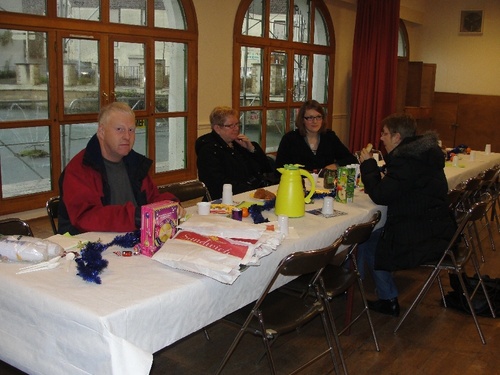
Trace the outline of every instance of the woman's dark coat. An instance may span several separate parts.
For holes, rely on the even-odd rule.
[[[386,157],[385,175],[382,179],[380,171],[374,159],[367,160],[361,164],[361,175],[365,189],[374,203],[387,206],[387,219],[383,233],[377,246],[375,260],[375,269],[391,271],[416,267],[426,261],[433,260],[440,257],[455,232],[456,224],[448,210],[447,195],[448,187],[443,168],[445,161],[444,156],[438,145],[436,133],[427,133],[422,136],[406,138],[390,153]]]

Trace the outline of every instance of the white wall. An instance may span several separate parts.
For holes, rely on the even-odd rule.
[[[416,53],[411,55],[412,59],[437,64],[436,83],[435,87],[436,91],[473,94],[500,95],[500,0],[446,0],[432,1],[428,0],[428,8],[420,31],[422,44]],[[459,33],[460,15],[462,10],[477,10],[484,11],[483,28],[483,35],[465,35]]]

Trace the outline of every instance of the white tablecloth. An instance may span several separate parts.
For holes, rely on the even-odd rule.
[[[275,252],[261,260],[261,266],[248,268],[232,285],[226,285],[204,276],[170,268],[145,256],[119,257],[112,252],[117,248],[108,248],[103,255],[110,263],[101,275],[102,285],[87,283],[77,276],[74,268],[68,273],[64,267],[38,272],[16,275],[20,265],[13,263],[0,263],[0,359],[30,374],[107,374],[132,375],[148,374],[152,365],[153,353],[202,328],[256,299],[281,259],[289,253],[323,247],[332,243],[349,225],[368,220],[378,208],[385,212],[385,208],[375,206],[365,194],[357,188],[354,203],[347,204],[335,203],[335,208],[348,214],[331,219],[307,214],[301,218],[290,218],[289,223],[299,238],[286,238]],[[454,181],[449,186],[473,175],[500,160],[499,154],[493,154],[484,161],[482,155],[477,155],[476,167],[466,164],[464,168],[446,167],[446,175]],[[107,244],[115,235],[94,233],[81,236],[90,240],[102,239]],[[321,207],[322,199],[308,206],[307,210]],[[263,214],[273,222],[277,218],[269,210]],[[249,194],[245,193],[235,197],[235,200],[248,200]],[[288,280],[282,279],[278,283],[283,284]]]
[[[232,285],[226,285],[204,276],[173,269],[144,256],[120,257],[113,253],[116,248],[108,248],[103,255],[110,263],[101,275],[102,285],[88,283],[75,274],[76,268],[67,273],[65,267],[25,274],[15,275],[21,264],[0,263],[0,359],[30,374],[149,374],[153,353],[198,330],[256,299],[281,259],[289,253],[327,246],[333,242],[348,226],[368,219],[377,208],[365,194],[357,191],[354,204],[336,204],[336,209],[346,211],[347,215],[330,218],[310,215],[289,220],[289,225],[294,228],[299,238],[285,239],[276,252],[262,259],[260,266],[248,268]],[[100,238],[107,244],[115,234],[92,234],[81,235],[86,239],[93,240]],[[262,213],[272,221],[277,219],[271,211]],[[249,199],[248,192],[234,198],[238,200]],[[321,199],[306,209],[321,207]]]
[[[476,151],[475,160],[471,162],[470,155],[462,154],[458,155],[459,159],[458,166],[454,167],[451,162],[446,162],[445,172],[448,182],[449,189],[453,189],[459,184],[469,178],[477,176],[479,173],[500,163],[500,153],[491,153],[488,155],[480,151]]]

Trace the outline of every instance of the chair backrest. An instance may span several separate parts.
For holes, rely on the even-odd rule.
[[[340,237],[331,245],[321,249],[301,252],[296,252],[289,255],[283,259],[277,269],[277,273],[287,276],[298,276],[306,274],[309,274],[320,271],[330,263],[342,242],[342,237]]]
[[[205,201],[210,201],[212,200],[207,188],[203,182],[198,180],[191,180],[187,181],[179,182],[161,186],[158,188],[160,192],[169,192],[175,195],[180,201],[180,202],[184,202],[197,199],[201,199]]]
[[[369,221],[362,223],[352,225],[345,230],[342,236],[342,244],[350,246],[365,242],[367,240],[368,240],[374,228],[380,220],[381,216],[381,212],[377,211],[372,217]]]
[[[49,220],[54,234],[58,234],[58,228],[56,224],[56,220],[58,217],[58,211],[60,198],[59,196],[55,196],[48,199],[46,203],[46,208]]]
[[[5,235],[22,235],[29,236],[33,237],[33,233],[29,224],[26,222],[18,218],[8,218],[6,219],[0,220],[0,234]]]
[[[464,236],[464,232],[466,227],[472,222],[479,220],[483,218],[492,199],[491,194],[486,193],[481,196],[481,200],[473,204],[466,212],[464,217],[458,226],[458,227],[445,252],[446,254],[458,249],[457,245],[461,243],[460,242],[462,238],[466,239],[467,236]],[[468,245],[469,249],[469,254],[471,250],[472,252],[472,247]]]

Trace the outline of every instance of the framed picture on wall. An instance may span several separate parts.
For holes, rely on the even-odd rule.
[[[482,34],[483,30],[483,10],[461,10],[460,25],[460,34]]]

